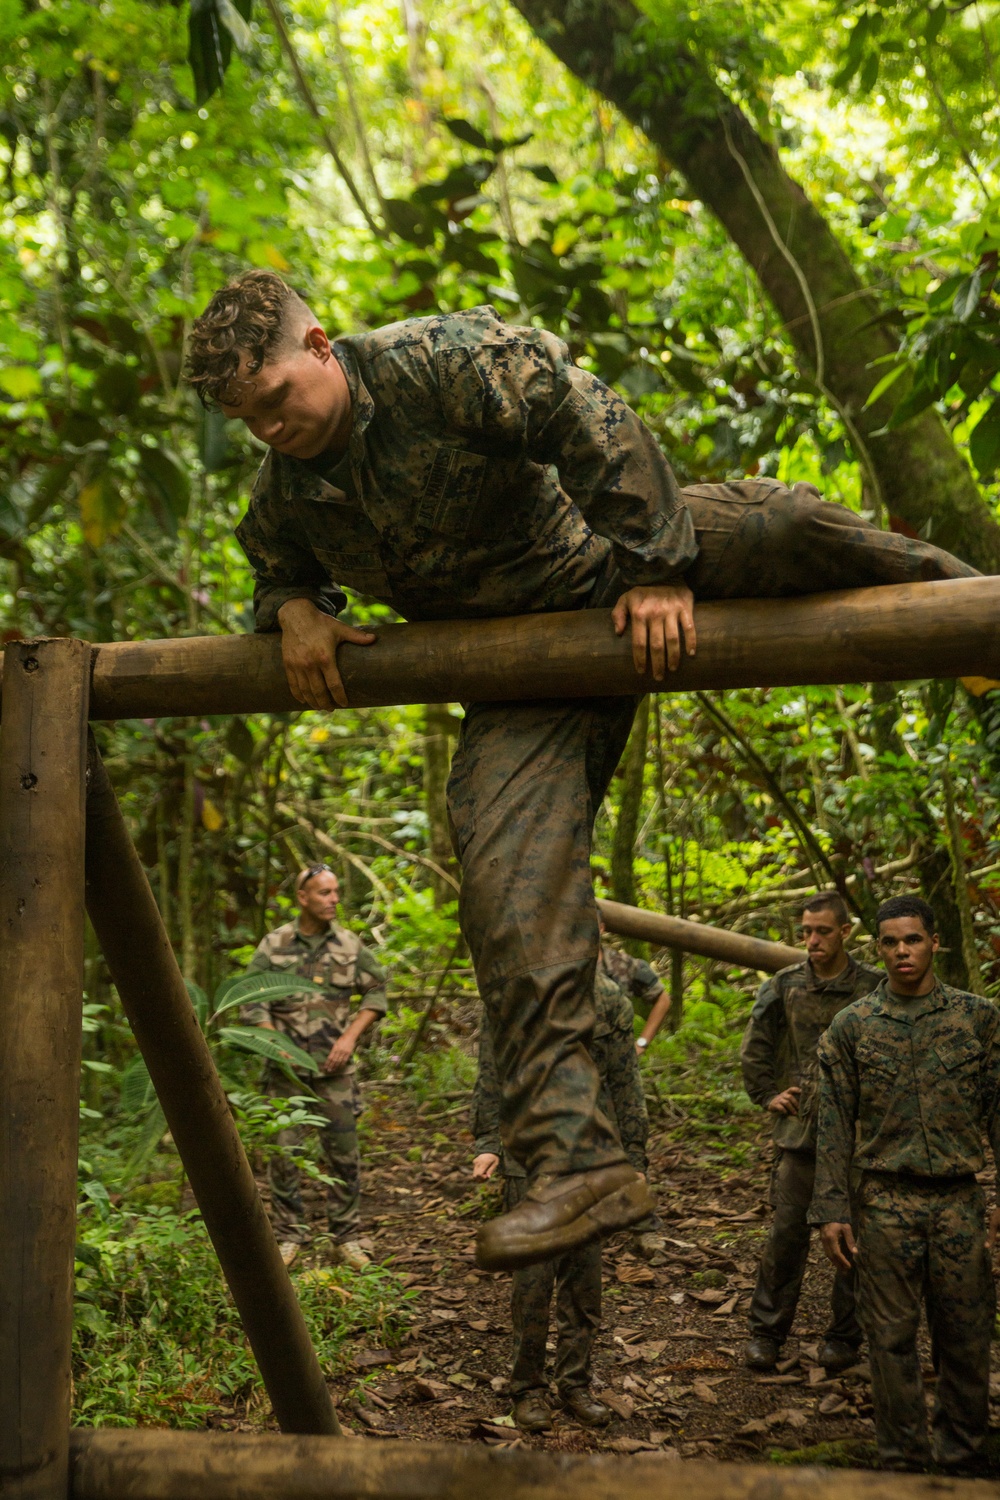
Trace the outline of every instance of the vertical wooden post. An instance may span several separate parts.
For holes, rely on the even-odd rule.
[[[4,656],[3,724],[0,739],[0,1494],[8,1500],[65,1500],[69,1482],[68,1446],[84,941],[84,825],[86,738],[91,650],[87,643],[71,640],[44,640],[7,645]]]
[[[288,1433],[340,1435],[339,1423],[287,1271],[268,1220],[207,1043],[201,1031],[156,904],[101,758],[92,748],[87,809],[86,904],[118,993],[150,1075],[258,1364],[278,1423]]]

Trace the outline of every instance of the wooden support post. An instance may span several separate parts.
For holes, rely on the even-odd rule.
[[[340,1434],[339,1423],[287,1271],[262,1204],[208,1046],[200,1028],[156,904],[97,749],[91,751],[87,822],[86,874],[87,907],[132,1030],[149,1072],[258,1364],[278,1423],[288,1433]]]
[[[752,969],[775,973],[782,968],[803,962],[807,956],[804,950],[660,913],[649,912],[623,903],[601,899],[596,903],[606,928],[611,932]]]
[[[0,1328],[0,1494],[8,1500],[66,1500],[69,1471],[68,1447],[84,942],[83,894],[85,777],[90,647],[72,639],[13,643],[6,647],[4,715],[0,748]]]
[[[269,1435],[106,1430],[73,1432],[72,1500],[262,1500],[490,1500],[678,1500],[847,1500],[942,1500],[944,1492],[958,1500],[996,1500],[996,1482],[842,1469],[705,1462],[668,1462],[662,1453],[629,1458],[495,1448],[466,1443],[377,1441],[348,1438],[339,1442]]]

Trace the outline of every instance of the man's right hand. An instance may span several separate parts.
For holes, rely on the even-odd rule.
[[[473,1160],[472,1174],[475,1181],[488,1181],[495,1173],[499,1164],[499,1157],[493,1153],[486,1152],[479,1155]]]
[[[844,1222],[828,1222],[821,1227],[821,1240],[823,1248],[828,1258],[838,1271],[852,1271],[857,1252],[857,1248],[851,1224]]]
[[[798,1116],[798,1099],[801,1091],[798,1086],[791,1086],[772,1098],[767,1107],[769,1111],[788,1116]]]
[[[347,695],[339,673],[336,654],[338,645],[343,641],[359,645],[372,645],[376,639],[375,632],[355,628],[322,612],[309,599],[297,598],[283,603],[277,614],[282,636],[282,656],[289,687],[296,700],[312,708],[325,709],[348,706]]]

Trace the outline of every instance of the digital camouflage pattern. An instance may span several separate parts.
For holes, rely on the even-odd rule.
[[[916,1343],[921,1305],[926,1304],[938,1381],[932,1425],[933,1455],[942,1464],[958,1464],[976,1453],[986,1434],[990,1340],[994,1316],[993,1280],[986,1250],[983,1200],[973,1175],[984,1166],[983,1133],[988,1135],[995,1160],[1000,1161],[1000,1043],[1000,1010],[990,1001],[938,983],[928,995],[913,998],[895,996],[884,983],[838,1015],[819,1044],[821,1070],[817,1174],[810,1220],[815,1223],[845,1220],[851,1167],[860,1173],[857,1214],[861,1313],[870,1348],[877,1441],[884,1463],[924,1464],[929,1456],[923,1388]]]
[[[556,1347],[554,1375],[561,1396],[574,1388],[590,1385],[592,1343],[600,1326],[602,1273],[600,1242],[594,1242],[571,1253],[513,1272],[511,1305],[514,1341],[510,1390],[514,1397],[545,1386],[546,1347],[553,1290],[556,1304]],[[598,967],[594,995],[596,1021],[591,1046],[601,1085],[601,1108],[617,1124],[628,1161],[645,1173],[648,1120],[635,1048],[632,1005],[617,984]],[[500,1088],[488,1018],[484,1015],[481,1027],[477,1076],[473,1092],[471,1121],[475,1156],[488,1152],[499,1156],[505,1180],[504,1208],[507,1212],[521,1201],[528,1186],[524,1169],[503,1150],[500,1134]]]
[[[836,1014],[860,997],[873,991],[885,977],[882,971],[848,958],[847,968],[829,981],[817,977],[809,960],[780,970],[760,986],[741,1044],[741,1065],[745,1089],[751,1100],[764,1110],[773,1098],[790,1086],[800,1087],[797,1116],[772,1115],[772,1130],[776,1145],[787,1150],[815,1153],[819,1066],[817,1052],[820,1038]]]
[[[762,1336],[783,1344],[791,1332],[809,1257],[811,1233],[808,1217],[814,1186],[816,1159],[814,1152],[778,1149],[772,1169],[769,1198],[773,1213],[761,1258],[748,1315],[750,1337]],[[862,1332],[856,1308],[857,1273],[836,1272],[831,1289],[831,1316],[823,1338],[856,1347],[862,1343]]]
[[[333,924],[325,934],[306,936],[293,921],[264,936],[247,969],[301,976],[308,986],[301,994],[243,1006],[241,1015],[246,1024],[258,1025],[269,1022],[322,1064],[358,1008],[374,1010],[381,1017],[387,1010],[384,973],[356,934]],[[296,1084],[274,1066],[267,1069],[266,1086],[272,1096],[318,1095],[309,1107],[328,1121],[318,1133],[326,1170],[337,1183],[327,1187],[327,1207],[330,1230],[340,1240],[350,1239],[359,1226],[360,1168],[356,1123],[362,1107],[353,1063],[333,1075],[298,1075]],[[276,1139],[284,1154],[270,1158],[269,1177],[273,1197],[293,1214],[302,1215],[299,1170],[288,1153],[300,1140],[298,1129],[286,1129]]]
[[[602,941],[600,951],[599,967],[614,981],[642,1014],[647,1014],[665,990],[659,977],[648,962]]]
[[[560,1397],[590,1385],[593,1344],[601,1324],[602,1298],[602,1254],[600,1241],[595,1241],[563,1256],[512,1272],[511,1307],[513,1342],[510,1393],[515,1400],[529,1391],[547,1389],[545,1370],[550,1323],[550,1309],[555,1291],[556,1344],[553,1373]],[[526,1177],[513,1175],[505,1179],[504,1212],[508,1212],[521,1202],[528,1187]]]
[[[808,593],[837,587],[964,575],[974,571],[926,543],[880,531],[844,509],[822,503],[813,487],[760,479],[679,489],[655,439],[616,394],[574,364],[563,342],[543,330],[510,327],[487,307],[405,322],[338,341],[333,346],[350,388],[354,421],[347,455],[333,466],[267,454],[238,536],[254,570],[256,629],[275,630],[280,605],[300,596],[333,613],[342,605],[341,584],[390,604],[409,619],[492,616],[580,607],[609,608],[630,585],[688,581],[697,599]],[[461,914],[481,993],[496,1028],[505,1144],[529,1172],[570,1172],[618,1163],[624,1158],[612,1124],[597,1110],[598,1080],[588,1052],[599,928],[588,868],[593,820],[628,735],[635,703],[621,700],[469,705],[448,793],[455,840],[463,868]]]
[[[932,1458],[946,1468],[964,1463],[980,1451],[988,1429],[990,1347],[996,1311],[994,1281],[986,1239],[984,1193],[973,1179],[913,1180],[900,1175],[867,1175],[860,1186],[858,1214],[858,1269],[862,1318],[868,1338],[876,1435],[882,1463],[925,1466]],[[927,1309],[933,1364],[937,1377],[931,1423],[932,1442],[928,1445],[926,1404],[917,1339],[923,1302]]]
[[[995,1159],[1000,1163],[1000,1008],[988,1000],[938,983],[928,995],[909,998],[895,997],[884,979],[875,991],[838,1014],[820,1042],[819,1150],[811,1222],[820,1224],[849,1218],[849,1170],[945,1180],[970,1176],[984,1167],[983,1132],[987,1131]]]

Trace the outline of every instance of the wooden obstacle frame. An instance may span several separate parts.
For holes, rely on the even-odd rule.
[[[720,1500],[751,1497],[929,1496],[957,1486],[972,1496],[980,1483],[708,1464],[493,1451],[478,1445],[382,1443],[343,1438],[325,1380],[156,904],[89,728],[88,720],[295,710],[281,667],[280,641],[274,636],[197,638],[93,645],[69,638],[14,642],[5,647],[0,741],[0,1497],[9,1500],[234,1500],[238,1497],[369,1497],[373,1500],[522,1500],[611,1500],[640,1493]],[[89,914],[243,1324],[283,1436],[70,1431],[71,1354],[85,906]],[[774,601],[737,601],[698,607],[699,651],[662,685],[634,671],[629,641],[616,638],[606,612],[389,626],[373,647],[341,646],[338,659],[352,705],[484,699],[494,701],[971,675],[1000,679],[1000,579],[972,578]],[[767,968],[777,955],[747,949],[746,962]]]

